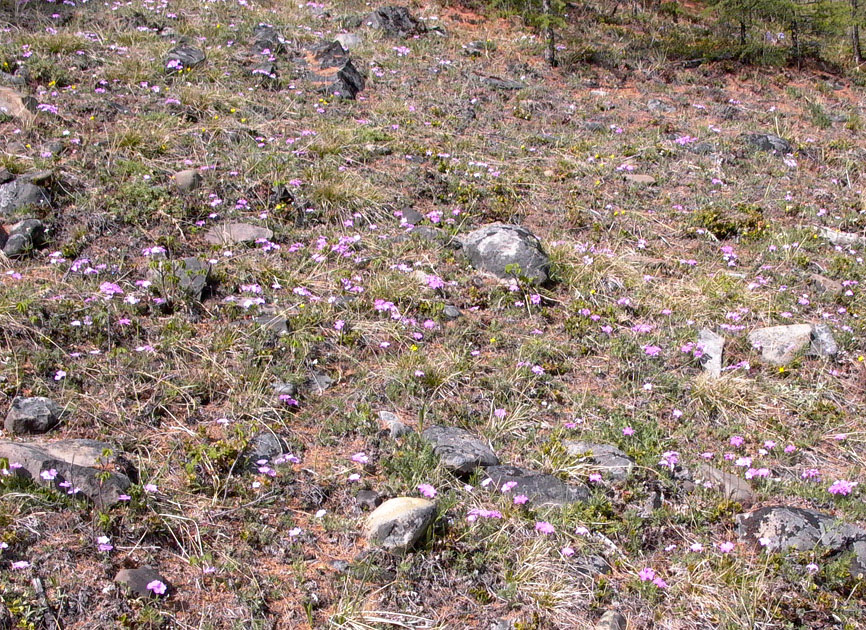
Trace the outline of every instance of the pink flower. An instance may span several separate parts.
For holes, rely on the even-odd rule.
[[[574,555],[575,554],[575,550],[568,546],[564,546],[560,551],[561,555],[566,558],[568,558]]]
[[[588,475],[588,480],[593,483],[600,483],[602,480],[602,475],[598,473],[592,473]]]
[[[430,498],[434,498],[437,494],[436,489],[430,484],[422,483],[417,486],[417,490],[426,497]]]
[[[644,352],[649,356],[653,357],[658,356],[661,352],[661,348],[657,346],[653,345],[647,345],[643,347]]]
[[[514,496],[513,503],[516,505],[522,505],[528,502],[528,500],[529,500],[527,496],[522,494],[521,494]]]
[[[97,539],[97,549],[102,552],[106,552],[110,551],[114,548],[110,541],[109,537],[105,536],[99,536]]]
[[[719,551],[724,554],[729,553],[734,550],[735,546],[733,542],[727,541],[718,545]]]
[[[158,489],[157,485],[151,483],[147,483],[143,488],[145,492],[150,493],[154,493],[158,492]]]
[[[501,488],[501,492],[506,493],[510,492],[512,489],[518,485],[516,481],[508,481],[503,484]]]
[[[639,572],[638,576],[641,581],[652,581],[656,576],[655,572],[652,568],[646,567]]]
[[[730,445],[736,447],[742,446],[744,444],[744,440],[743,436],[735,435],[730,438]]]
[[[553,534],[555,531],[555,527],[548,522],[544,521],[540,521],[535,523],[535,530],[543,534]]]
[[[858,485],[857,482],[852,482],[845,480],[835,480],[828,489],[829,494],[847,496],[852,492],[854,487]]]
[[[629,436],[634,435],[635,431],[632,427],[628,426],[624,428],[623,427],[622,434],[625,436]]]
[[[146,589],[157,595],[162,595],[166,593],[167,589],[166,584],[159,580],[153,580],[146,585]]]
[[[343,320],[337,320],[334,324],[334,329],[338,331],[342,331],[345,325],[345,321]]]
[[[357,463],[364,464],[368,463],[369,459],[367,455],[363,452],[358,452],[351,457],[352,461]]]
[[[11,570],[22,570],[26,569],[30,567],[30,563],[27,561],[16,561],[11,563]]]

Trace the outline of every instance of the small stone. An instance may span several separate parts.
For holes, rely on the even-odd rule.
[[[460,309],[452,305],[445,305],[443,308],[443,315],[446,319],[451,320],[455,320],[462,316]]]
[[[176,188],[182,192],[190,192],[197,189],[201,186],[203,178],[197,169],[188,169],[177,172],[174,176],[174,183]]]
[[[214,245],[253,244],[260,239],[265,239],[269,240],[273,237],[273,233],[270,229],[252,224],[242,223],[230,223],[212,227],[205,235],[205,240],[209,243]]]
[[[718,152],[718,147],[714,144],[707,142],[699,142],[689,146],[689,150],[693,153],[699,155],[710,155],[714,154]]]
[[[425,219],[424,215],[423,215],[416,210],[412,208],[407,208],[402,211],[401,224],[406,224],[415,226],[423,222]]]
[[[827,324],[820,323],[813,326],[810,348],[808,354],[824,358],[829,358],[835,356],[838,352],[838,346],[830,328]]]
[[[394,439],[398,438],[410,433],[411,429],[401,421],[397,415],[388,411],[383,410],[378,413],[379,420],[382,421],[389,430],[391,438]]]
[[[832,244],[841,247],[861,247],[866,245],[866,238],[858,234],[844,232],[828,227],[820,227],[818,232]]]
[[[3,246],[3,251],[6,256],[11,257],[21,256],[31,250],[43,246],[45,242],[45,227],[43,223],[37,219],[25,219],[15,224],[9,229],[8,236]]]
[[[350,564],[347,560],[337,559],[330,562],[330,566],[338,573],[344,573],[350,568]]]
[[[280,395],[284,395],[292,397],[296,396],[298,392],[297,386],[292,383],[277,382],[272,385],[275,394]]]
[[[480,79],[482,83],[498,90],[505,90],[509,91],[514,90],[520,90],[527,87],[525,83],[518,81],[492,76],[485,76]]]
[[[147,585],[155,581],[159,581],[169,587],[168,581],[164,578],[155,570],[147,566],[134,569],[121,569],[115,576],[114,581],[128,588],[131,593],[139,597],[147,597],[154,596],[153,592],[147,589]]]
[[[473,266],[503,279],[512,279],[518,276],[542,283],[548,280],[550,261],[538,238],[528,230],[520,226],[494,223],[469,232],[461,241],[464,251]]]
[[[618,481],[623,480],[630,474],[634,466],[634,460],[614,445],[606,444],[601,444],[583,441],[567,441],[563,443],[570,455],[578,457],[587,457],[593,466]]]
[[[360,490],[356,496],[356,501],[360,508],[371,511],[376,509],[383,501],[382,497],[377,492],[370,490]]]
[[[622,614],[616,611],[610,610],[604,613],[601,618],[595,626],[595,630],[626,630],[627,626],[627,620]]]
[[[350,51],[360,46],[363,41],[359,35],[352,33],[340,33],[334,37],[334,40],[338,42],[345,51]]]
[[[305,386],[317,395],[321,395],[335,383],[335,380],[326,374],[318,372],[312,372],[305,384]]]
[[[811,274],[810,277],[811,287],[817,292],[831,299],[834,299],[842,295],[844,288],[842,283],[819,274]]]
[[[157,287],[169,290],[175,288],[188,297],[200,301],[203,297],[206,288],[211,284],[210,265],[195,257],[189,257],[179,260],[166,260],[160,261],[159,268],[150,271],[149,276]]]
[[[747,144],[761,151],[770,152],[783,155],[792,153],[793,149],[788,141],[774,134],[743,134],[743,138]]]
[[[15,397],[5,419],[5,430],[12,434],[23,434],[44,433],[56,426],[60,420],[63,410],[57,403],[47,397]]]
[[[660,99],[650,99],[647,103],[647,108],[650,112],[669,113],[676,111],[676,107],[669,103]]]
[[[695,471],[695,482],[706,481],[722,494],[726,499],[739,503],[744,507],[750,507],[755,501],[756,497],[748,481],[737,476],[714,467],[706,463],[701,463]]]
[[[432,523],[435,516],[435,504],[425,499],[409,497],[399,497],[390,499],[379,506],[367,517],[364,530],[364,534],[370,542],[394,553],[404,553],[413,547],[426,533]]]
[[[275,458],[289,451],[288,445],[284,438],[268,430],[263,430],[253,437],[244,453],[247,468],[252,471],[256,470],[259,466],[258,462],[262,460],[271,465]]]
[[[263,328],[279,336],[287,334],[291,331],[288,319],[279,313],[271,309],[267,309],[264,313],[253,318],[254,322]]]
[[[11,117],[26,125],[31,123],[35,120],[38,102],[35,98],[24,95],[10,88],[4,87],[0,87],[0,115]]]
[[[706,373],[712,378],[718,378],[721,376],[723,355],[723,351],[725,340],[722,336],[708,329],[704,328],[699,331],[698,336],[698,345],[702,351],[701,362]]]
[[[654,185],[656,182],[655,178],[649,175],[644,174],[624,173],[623,178],[626,182],[640,186],[647,186]]]
[[[605,558],[599,555],[591,555],[578,558],[574,562],[574,570],[578,573],[588,576],[593,577],[600,575],[608,575],[611,571],[611,566]]]
[[[811,343],[812,335],[812,326],[808,324],[795,324],[762,328],[751,332],[748,336],[748,340],[753,347],[760,350],[762,358],[766,363],[777,366],[785,366],[795,359],[798,353]]]
[[[608,127],[603,123],[595,121],[585,121],[582,126],[585,130],[591,132],[598,133],[607,131]]]
[[[453,472],[466,474],[470,473],[479,466],[494,466],[499,464],[499,460],[490,448],[466,430],[460,428],[435,425],[423,431],[422,437],[433,446],[434,452],[441,460],[444,466]]]

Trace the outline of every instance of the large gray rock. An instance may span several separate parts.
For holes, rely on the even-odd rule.
[[[797,507],[774,506],[761,508],[750,513],[741,514],[736,517],[738,537],[741,541],[755,545],[763,543],[765,549],[770,552],[781,552],[792,550],[799,552],[808,552],[818,547],[835,554],[849,551],[852,555],[848,569],[852,578],[859,579],[866,575],[866,530],[858,526],[846,523],[830,515]]]
[[[793,152],[793,148],[788,141],[774,134],[744,134],[743,137],[747,144],[758,150],[768,152],[772,152],[780,154],[788,154]]]
[[[722,367],[723,349],[725,341],[724,337],[708,329],[704,328],[699,331],[698,336],[698,344],[702,350],[703,354],[701,358],[701,362],[706,373],[713,378],[720,378]]]
[[[520,276],[543,283],[548,280],[550,261],[538,238],[522,226],[495,223],[477,229],[469,233],[461,240],[463,248],[473,266],[501,278],[510,279],[518,276],[518,267]]]
[[[460,428],[435,425],[423,431],[422,437],[432,445],[435,453],[439,457],[446,468],[457,473],[470,473],[479,466],[496,466],[500,461],[490,448],[466,430]]]
[[[834,355],[839,351],[829,327],[823,324],[814,325],[808,324],[794,324],[762,328],[752,331],[748,336],[748,340],[753,347],[761,351],[762,360],[769,364],[779,366],[787,365],[808,347],[809,354],[826,358]]]
[[[159,581],[166,585],[166,587],[170,587],[168,581],[164,578],[155,570],[147,566],[134,569],[121,569],[115,576],[114,581],[128,588],[131,593],[139,597],[149,597],[155,594],[147,589],[147,585],[155,581]]]
[[[62,407],[49,398],[43,397],[15,397],[5,419],[5,430],[12,434],[23,434],[44,433],[56,426],[59,422],[63,411]]]
[[[0,458],[6,459],[16,475],[29,479],[40,485],[49,485],[63,492],[83,495],[99,506],[108,507],[118,502],[120,495],[125,494],[131,484],[129,478],[123,473],[94,467],[94,463],[99,463],[99,456],[95,452],[98,448],[95,442],[88,440],[81,441],[71,440],[44,446],[34,443],[0,441]],[[54,470],[53,478],[44,478],[41,473]],[[110,446],[106,444],[101,444],[100,453]]]
[[[365,20],[366,25],[383,31],[386,36],[397,38],[406,38],[427,32],[426,25],[413,17],[405,6],[385,6],[377,9],[367,16]]]
[[[182,192],[190,192],[200,187],[203,180],[202,176],[197,169],[186,169],[176,173],[174,176],[174,184],[177,189]]]
[[[363,41],[359,35],[352,33],[341,33],[334,36],[334,41],[338,42],[345,51],[350,51],[360,46]]]
[[[727,499],[739,503],[744,507],[750,507],[755,502],[755,495],[748,481],[732,474],[714,467],[704,462],[695,469],[694,481],[698,483],[703,482],[719,492]]]
[[[50,197],[45,188],[34,184],[22,178],[18,178],[10,182],[0,185],[0,217],[7,217],[26,208],[41,207],[47,207],[50,203]]]
[[[615,446],[608,444],[601,444],[583,441],[565,441],[564,445],[570,455],[578,457],[586,457],[593,466],[616,480],[624,480],[631,472],[634,466],[634,460]]]
[[[491,479],[497,488],[501,488],[506,482],[513,482],[517,484],[511,491],[512,496],[522,494],[528,497],[532,503],[533,507],[548,506],[561,506],[573,503],[587,501],[590,495],[588,489],[582,486],[574,486],[566,484],[558,478],[552,475],[532,471],[512,466],[502,466],[489,466],[484,471],[487,477]]]
[[[256,242],[259,239],[270,239],[274,236],[272,230],[264,227],[245,223],[230,223],[212,227],[203,237],[208,243],[216,245],[229,245],[241,243],[251,244]]]
[[[369,514],[365,523],[364,534],[370,542],[394,553],[404,553],[414,546],[426,533],[435,517],[435,504],[425,499],[408,497],[398,497],[386,501]]]
[[[819,546],[834,552],[846,550],[856,542],[866,541],[866,530],[843,522],[830,515],[797,507],[774,506],[761,508],[755,511],[738,515],[736,519],[738,537],[743,542],[757,545],[762,538],[765,550],[772,552],[792,550],[799,551],[810,551]]]

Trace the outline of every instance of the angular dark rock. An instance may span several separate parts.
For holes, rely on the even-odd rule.
[[[587,488],[583,486],[568,485],[558,478],[550,474],[540,473],[512,466],[502,465],[486,467],[484,472],[487,477],[491,479],[497,488],[508,482],[514,482],[518,484],[510,491],[512,495],[523,494],[529,498],[533,507],[549,505],[560,506],[588,500],[590,494]]]
[[[758,545],[760,540],[764,539],[763,547],[771,552],[788,550],[809,551],[818,546],[837,552],[844,550],[854,543],[860,541],[866,541],[866,530],[843,522],[830,515],[797,507],[771,506],[761,508],[755,511],[738,515],[736,519],[738,536],[741,541]]]
[[[178,72],[188,68],[193,68],[203,63],[206,59],[206,55],[201,49],[187,45],[180,45],[169,51],[165,59],[165,69],[170,72]]]
[[[161,260],[158,268],[153,270],[149,274],[157,288],[165,290],[170,294],[172,289],[177,289],[184,295],[196,300],[200,301],[211,282],[210,265],[195,257],[189,257],[178,260]]]
[[[407,7],[399,6],[386,6],[377,9],[368,15],[365,21],[365,25],[382,30],[386,36],[403,39],[427,32],[427,26],[412,16]]]
[[[694,481],[699,483],[703,481],[718,491],[727,499],[738,503],[747,508],[753,504],[756,497],[748,481],[730,473],[714,467],[707,463],[703,463],[695,469]]]
[[[254,54],[259,55],[263,55],[267,54],[276,55],[285,52],[287,42],[272,25],[265,24],[260,24],[253,29],[253,44],[252,49]]]
[[[5,430],[12,434],[23,434],[44,433],[56,426],[59,422],[63,411],[62,407],[49,398],[43,397],[14,397],[5,420]]]
[[[253,437],[244,453],[244,458],[246,462],[246,467],[251,470],[257,469],[263,459],[266,463],[273,463],[273,460],[280,455],[289,451],[288,444],[282,437],[277,435],[270,431],[265,430],[260,432]]]
[[[435,453],[439,457],[446,468],[454,472],[468,474],[480,466],[494,466],[499,464],[499,460],[490,448],[469,432],[460,428],[435,425],[423,431],[422,437],[432,445]]]
[[[462,246],[472,265],[477,268],[504,279],[511,279],[517,276],[519,267],[519,276],[542,283],[547,282],[550,265],[550,259],[544,251],[538,238],[529,231],[521,226],[498,223],[493,223],[474,230],[461,239]]]

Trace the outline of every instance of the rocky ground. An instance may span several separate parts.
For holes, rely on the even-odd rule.
[[[560,37],[560,67],[544,66],[542,41],[517,16],[465,5],[280,4],[257,0],[5,3],[0,8],[0,414],[0,628],[339,628],[862,629],[866,546],[864,395],[863,250],[864,79],[857,71],[747,67],[713,53],[720,45],[699,6],[683,8],[677,20],[639,8],[616,11],[613,4],[570,6]]]

